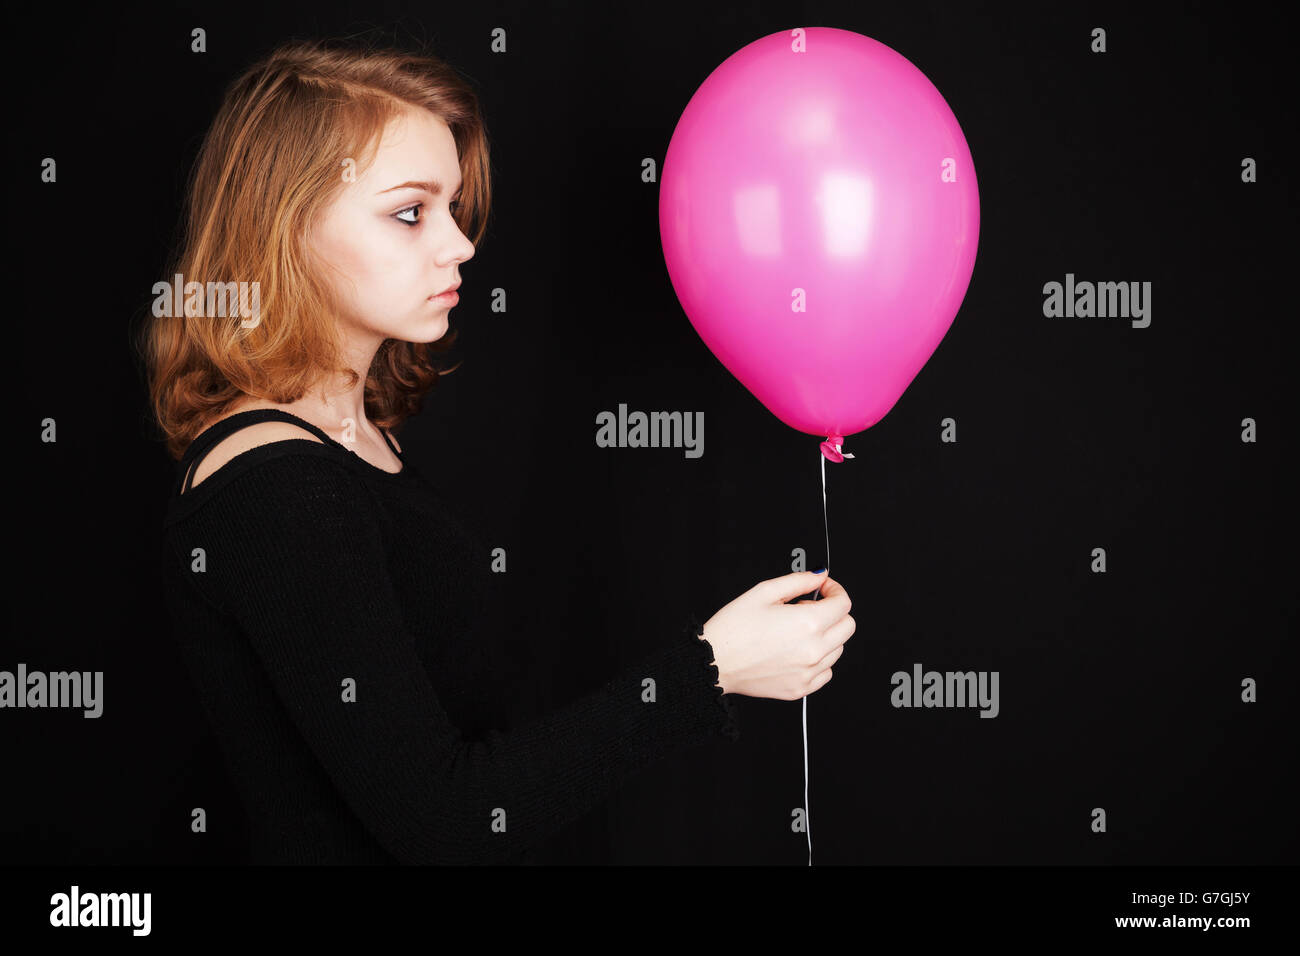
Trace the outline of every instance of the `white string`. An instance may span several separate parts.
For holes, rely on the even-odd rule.
[[[812,866],[812,858],[810,816],[808,805],[808,759],[807,736],[807,696],[802,697],[803,719],[804,755],[805,785],[805,825],[808,837],[809,853],[808,865]]]
[[[812,866],[812,855],[810,809],[808,797],[808,782],[809,776],[808,765],[807,722],[807,695],[802,698],[804,751],[805,789],[804,809],[805,815],[805,826],[808,840],[809,854],[808,866]],[[825,464],[826,458],[819,449],[818,453],[821,465],[821,473],[823,500],[823,513],[826,544],[826,578],[829,578],[829,537],[826,500]],[[820,585],[813,600],[821,600]]]
[[[812,866],[812,855],[810,811],[808,796],[808,777],[807,712],[807,696],[802,697],[804,752],[805,787],[804,811],[805,815],[805,826],[808,838],[809,858],[808,865]],[[829,531],[828,526],[825,469],[826,457],[819,448],[823,501],[823,512],[826,552],[825,579],[829,579]],[[851,459],[855,456],[843,452],[841,444],[835,444],[834,449],[845,459]],[[819,587],[813,600],[820,600],[822,595]]]

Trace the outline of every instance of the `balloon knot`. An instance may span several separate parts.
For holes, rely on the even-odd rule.
[[[838,435],[832,435],[820,444],[820,449],[824,457],[832,462],[840,463],[847,459],[851,459],[855,456],[842,452],[843,437]]]

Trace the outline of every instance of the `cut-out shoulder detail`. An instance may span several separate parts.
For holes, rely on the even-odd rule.
[[[199,486],[202,481],[238,455],[259,446],[278,441],[306,438],[319,444],[325,444],[320,438],[300,426],[285,421],[266,421],[245,426],[219,441],[192,467],[193,477],[189,486],[190,490]]]

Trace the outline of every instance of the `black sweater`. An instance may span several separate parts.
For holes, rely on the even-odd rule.
[[[712,651],[695,616],[689,614],[681,633],[644,661],[557,712],[508,732],[480,727],[479,689],[488,683],[490,660],[475,650],[474,628],[483,600],[487,552],[442,494],[406,460],[396,474],[376,467],[300,418],[278,410],[252,410],[219,422],[196,439],[182,460],[165,519],[166,594],[176,637],[248,813],[255,863],[451,863],[518,862],[521,853],[596,806],[625,776],[674,751],[719,736],[738,739],[734,708],[718,686]],[[238,455],[182,495],[180,477],[218,440],[243,425],[270,419],[293,421],[320,437],[274,441]],[[654,678],[655,701],[643,701],[646,678]]]

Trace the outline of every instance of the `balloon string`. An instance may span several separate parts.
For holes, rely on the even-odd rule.
[[[805,775],[805,797],[804,801],[805,819],[805,826],[807,834],[809,853],[808,865],[812,866],[812,847],[811,838],[810,807],[808,797],[808,782],[809,778],[808,765],[807,721],[807,696],[804,696],[802,705],[803,715],[804,767]],[[818,456],[820,461],[822,486],[824,527],[826,546],[826,578],[829,578],[830,559],[829,554],[829,533],[827,515],[825,467],[826,457],[820,450]],[[820,586],[815,595],[814,600],[820,600],[821,596]]]
[[[823,504],[823,516],[826,550],[826,579],[829,579],[830,558],[825,465],[827,458],[838,463],[855,457],[851,454],[844,453],[842,447],[843,437],[838,435],[829,436],[819,447]],[[809,773],[808,768],[807,719],[807,695],[802,698],[805,784],[804,811],[805,815],[805,828],[808,836],[809,856],[808,865],[812,866],[812,853],[810,811],[808,796]],[[822,596],[820,585],[813,600],[820,600]]]

